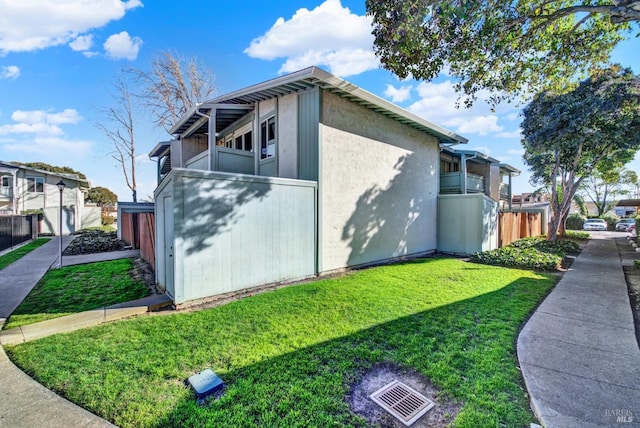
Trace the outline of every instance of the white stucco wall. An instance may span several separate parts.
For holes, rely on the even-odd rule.
[[[278,176],[284,178],[298,178],[298,157],[297,140],[298,114],[297,110],[298,104],[298,95],[295,93],[279,98],[278,103],[278,143]]]
[[[319,217],[319,271],[323,272],[350,266],[436,250],[436,227],[439,149],[435,138],[329,93],[323,92],[322,121],[320,128]]]

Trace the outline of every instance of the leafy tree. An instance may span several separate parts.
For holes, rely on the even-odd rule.
[[[613,208],[617,203],[617,199],[622,196],[632,193],[630,188],[638,185],[638,177],[636,172],[626,169],[615,168],[604,171],[597,170],[583,181],[579,191],[594,203],[597,209],[597,216],[602,216]]]
[[[30,162],[28,163],[20,163],[21,165],[50,172],[68,174],[76,175],[82,179],[86,180],[86,176],[84,174],[66,166],[60,167],[41,162]]]
[[[89,201],[94,203],[101,207],[110,207],[116,204],[118,199],[117,195],[107,188],[98,186],[99,187],[94,187],[89,190],[85,201]]]
[[[174,52],[166,51],[160,51],[156,56],[149,71],[132,68],[128,70],[141,90],[136,95],[141,104],[152,114],[155,125],[162,127],[168,131],[187,111],[198,103],[206,101],[211,98],[216,91],[214,84],[214,76],[212,72],[194,58],[186,58]]]
[[[607,62],[613,49],[635,22],[640,21],[640,11],[637,0],[574,0],[568,1],[526,0],[411,0],[366,0],[367,12],[372,16],[375,51],[383,66],[401,78],[412,76],[417,79],[431,80],[443,72],[460,79],[455,89],[467,96],[464,104],[471,105],[482,88],[494,93],[489,99],[493,104],[518,94],[539,92],[544,89],[561,90],[580,73],[584,75],[590,69]]]
[[[572,200],[582,182],[597,169],[602,170],[629,162],[640,147],[640,78],[634,75],[631,70],[613,67],[593,73],[589,79],[582,81],[576,89],[564,94],[556,94],[548,90],[536,95],[533,100],[523,111],[524,119],[522,125],[523,134],[524,158],[532,174],[532,183],[543,185],[551,190],[551,214],[548,239],[552,241],[557,239],[558,233],[564,236],[564,222],[569,212]]]

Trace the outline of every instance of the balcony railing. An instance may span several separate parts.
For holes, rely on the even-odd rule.
[[[440,194],[460,194],[462,186],[461,184],[462,176],[461,172],[456,172],[452,173],[440,174]],[[467,172],[466,189],[468,193],[483,193],[485,190],[484,177]]]
[[[500,186],[499,191],[499,195],[501,200],[509,200],[509,185],[506,183],[501,183]]]

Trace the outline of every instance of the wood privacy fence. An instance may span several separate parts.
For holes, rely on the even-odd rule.
[[[499,246],[503,247],[519,239],[531,236],[538,236],[542,234],[542,222],[540,213],[521,212],[504,212],[499,214]]]
[[[118,220],[121,233],[122,240],[129,244],[135,249],[140,249],[141,257],[150,264],[151,268],[155,271],[155,216],[153,212],[122,212]]]

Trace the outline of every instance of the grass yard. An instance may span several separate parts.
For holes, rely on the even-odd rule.
[[[65,267],[48,271],[25,299],[16,309],[5,324],[4,329],[8,329],[80,312],[144,297],[149,294],[149,289],[144,283],[133,278],[130,273],[134,266],[132,259],[121,259],[112,261]]]
[[[112,323],[64,335],[58,335],[6,349],[14,362],[44,385],[122,427],[209,426],[214,427],[288,427],[367,426],[365,419],[350,411],[348,397],[354,384],[370,369],[383,363],[418,370],[440,390],[440,397],[455,401],[462,406],[454,422],[456,427],[527,427],[534,420],[518,367],[514,344],[521,325],[555,283],[556,277],[533,272],[467,263],[456,259],[434,258],[375,268],[257,295],[220,307],[197,312],[139,318]],[[189,376],[209,366],[227,383],[225,395],[208,406],[199,406],[183,381]]]
[[[6,267],[24,256],[30,252],[43,245],[51,239],[49,238],[39,238],[15,250],[11,251],[4,255],[0,257],[0,270]]]

